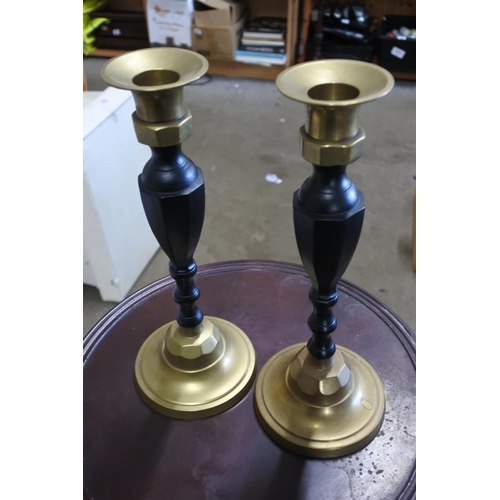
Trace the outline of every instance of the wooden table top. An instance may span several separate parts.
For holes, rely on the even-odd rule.
[[[235,407],[217,416],[199,420],[175,420],[155,412],[141,400],[134,386],[134,362],[142,343],[156,328],[176,318],[177,306],[171,297],[175,283],[169,276],[143,288],[119,304],[102,319],[84,339],[84,498],[96,500],[281,500],[393,500],[406,500],[415,498],[415,412],[415,342],[413,334],[399,317],[374,297],[353,284],[343,281],[339,285],[340,298],[334,309],[339,325],[334,335],[335,342],[360,354],[375,368],[383,383],[386,397],[386,411],[384,423],[377,437],[364,449],[346,457],[334,459],[309,459],[282,449],[268,437],[257,422],[253,407],[253,390]],[[307,341],[310,335],[306,322],[312,308],[308,298],[310,281],[302,267],[292,264],[267,261],[235,261],[200,266],[196,280],[201,292],[199,304],[204,314],[223,318],[236,324],[249,336],[255,348],[259,370],[272,355],[288,345]]]

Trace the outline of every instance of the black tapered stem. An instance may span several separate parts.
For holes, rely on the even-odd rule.
[[[312,332],[312,336],[308,343],[308,350],[315,358],[325,359],[334,355],[336,347],[331,335],[337,327],[337,322],[332,309],[338,299],[337,284],[344,273],[353,255],[360,237],[364,214],[364,197],[346,173],[346,166],[325,167],[313,165],[313,173],[294,194],[293,201],[295,235],[301,259],[312,283],[309,298],[313,305],[313,312],[308,320],[308,325]]]
[[[189,329],[198,325],[203,321],[203,315],[197,304],[200,293],[194,281],[197,268],[193,256],[200,237],[204,219],[205,205],[204,179],[201,170],[183,153],[180,145],[159,148],[151,147],[152,155],[139,177],[139,188],[144,209],[151,228],[162,249],[170,259],[170,274],[175,281],[174,300],[180,305],[177,320],[178,324]]]

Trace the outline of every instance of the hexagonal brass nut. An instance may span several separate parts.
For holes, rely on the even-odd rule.
[[[165,147],[180,144],[192,135],[192,115],[188,108],[186,113],[180,119],[168,122],[160,123],[150,123],[140,120],[134,111],[132,117],[134,127],[138,142],[149,146],[158,147]]]
[[[288,373],[290,387],[295,389],[296,395],[307,401],[308,403],[317,404],[321,406],[334,404],[339,401],[350,387],[351,378],[351,371],[344,358],[341,352],[337,350],[333,357],[323,360],[316,359],[311,355],[305,346],[291,362]],[[297,388],[299,392],[297,395]]]
[[[220,330],[205,318],[200,333],[194,336],[187,336],[186,333],[193,333],[185,331],[187,330],[176,323],[172,325],[167,333],[165,344],[166,349],[173,355],[181,357],[190,360],[196,359],[204,355],[208,355],[214,351],[221,339]]]
[[[303,157],[308,161],[316,165],[323,166],[346,166],[362,156],[362,144],[366,136],[364,130],[360,128],[357,135],[350,139],[343,141],[336,142],[318,141],[309,136],[304,126],[300,128],[301,138],[301,152]]]

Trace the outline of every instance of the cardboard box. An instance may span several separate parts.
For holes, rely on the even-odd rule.
[[[238,22],[226,27],[221,27],[193,26],[192,46],[193,50],[210,59],[233,61],[238,47],[242,32],[244,28],[247,16],[245,14]]]
[[[247,9],[247,4],[246,0],[195,0],[194,5],[195,9],[194,14],[194,21],[197,26],[210,27],[228,27],[238,22],[245,13]]]
[[[192,44],[191,40],[193,16],[193,0],[147,0],[147,18],[149,41],[152,46],[172,46],[186,48],[191,48]]]

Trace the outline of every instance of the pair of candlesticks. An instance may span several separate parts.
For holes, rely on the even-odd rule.
[[[365,209],[363,196],[346,173],[346,166],[361,157],[365,133],[358,123],[358,111],[361,104],[383,97],[393,88],[394,80],[389,72],[373,64],[349,60],[319,60],[291,66],[278,76],[275,84],[283,95],[307,105],[307,124],[300,129],[302,156],[313,164],[313,173],[293,195],[294,226],[299,253],[312,284],[309,297],[314,309],[307,323],[313,335],[308,342],[290,346],[280,351],[265,363],[255,382],[254,406],[258,420],[269,436],[282,446],[303,455],[324,458],[339,457],[361,449],[374,439],[382,425],[385,408],[384,390],[378,375],[368,362],[350,350],[335,344],[331,336],[338,324],[332,310],[339,297],[337,286],[353,255],[360,236]],[[214,416],[234,406],[250,391],[256,376],[256,357],[251,341],[241,329],[224,319],[204,316],[197,303],[200,293],[194,281],[197,268],[193,256],[201,234],[205,208],[203,172],[181,151],[181,143],[192,134],[192,116],[183,99],[183,87],[203,76],[208,71],[208,61],[202,56],[189,50],[173,48],[149,48],[135,51],[113,58],[102,67],[101,76],[108,85],[132,91],[136,108],[132,118],[138,141],[150,147],[153,155],[139,176],[140,195],[150,227],[170,261],[170,274],[176,283],[173,298],[180,307],[176,319],[151,333],[140,349],[135,363],[135,383],[141,398],[156,411],[173,418],[192,419]]]

